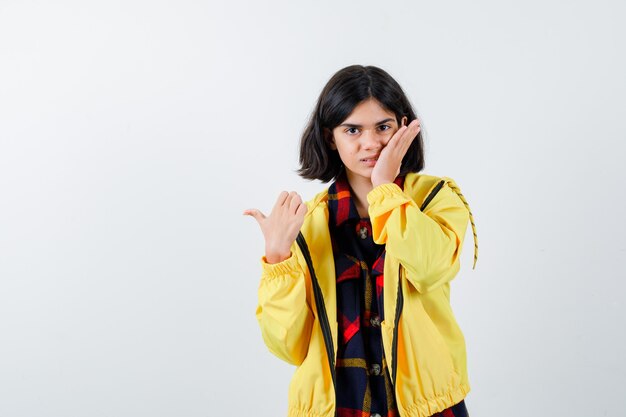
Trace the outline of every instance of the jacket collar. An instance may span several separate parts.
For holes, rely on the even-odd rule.
[[[347,221],[352,220],[360,220],[361,218],[356,208],[355,202],[352,196],[352,191],[344,168],[333,183],[328,187],[328,199],[329,221],[330,226],[338,227]],[[393,182],[403,189],[404,181],[404,176],[399,176]]]

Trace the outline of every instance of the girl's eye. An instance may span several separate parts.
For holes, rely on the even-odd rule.
[[[385,131],[390,129],[391,127],[388,125],[382,125],[378,127],[382,130],[380,131]]]
[[[345,131],[348,132],[349,134],[353,134],[357,133],[357,128],[352,127],[350,128],[349,128]]]

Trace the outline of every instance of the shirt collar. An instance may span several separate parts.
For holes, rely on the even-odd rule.
[[[352,197],[352,192],[344,169],[333,183],[329,187],[328,192],[329,224],[333,226],[338,227],[349,220],[360,220],[360,216],[357,211],[355,203]],[[404,176],[398,176],[393,182],[403,189]]]

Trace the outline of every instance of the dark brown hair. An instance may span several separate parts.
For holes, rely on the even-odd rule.
[[[330,148],[330,141],[333,129],[345,121],[359,103],[370,98],[377,100],[384,109],[395,114],[398,126],[403,116],[407,116],[407,124],[417,118],[415,111],[399,84],[386,71],[374,66],[351,65],[340,70],[332,76],[323,89],[308,123],[301,137],[299,162],[302,167],[295,172],[302,177],[311,180],[317,179],[325,183],[335,180],[343,170],[343,164],[337,151]],[[410,172],[420,172],[424,167],[424,149],[421,129],[402,160],[400,175],[405,175]]]

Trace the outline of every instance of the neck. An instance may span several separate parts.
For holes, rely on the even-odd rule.
[[[367,201],[367,195],[373,188],[371,179],[354,174],[350,172],[347,172],[347,179],[349,183],[354,201],[358,212],[361,217],[365,218],[369,217],[368,210],[369,205]]]

